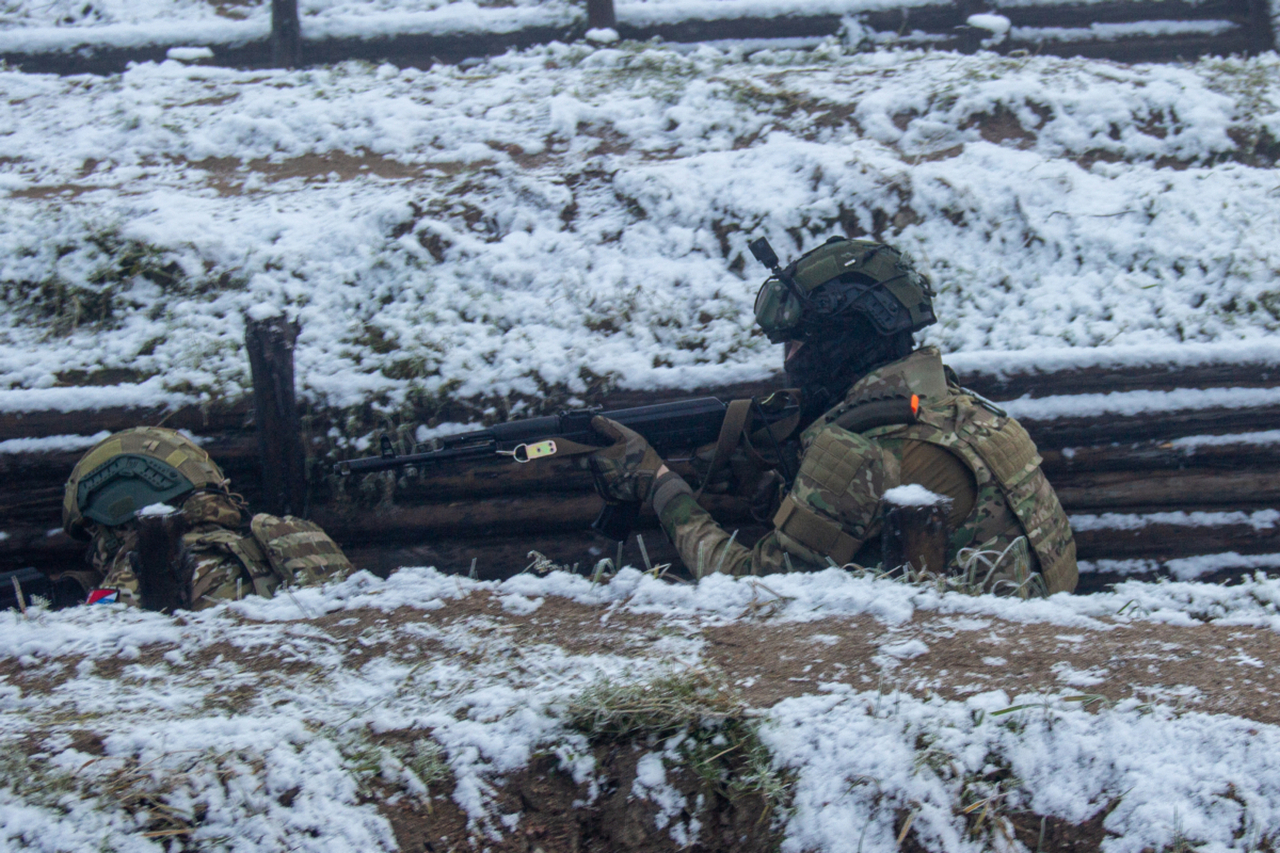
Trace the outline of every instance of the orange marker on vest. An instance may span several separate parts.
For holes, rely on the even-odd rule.
[[[918,395],[912,394],[910,400],[910,406],[913,417],[918,415],[919,401]]]

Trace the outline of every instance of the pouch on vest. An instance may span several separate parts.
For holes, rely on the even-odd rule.
[[[266,552],[272,568],[286,585],[302,585],[344,579],[354,568],[340,548],[320,527],[312,522],[291,516],[279,517],[263,513],[253,516],[251,527],[253,535]]]

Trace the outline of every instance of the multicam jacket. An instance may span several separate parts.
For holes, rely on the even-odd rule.
[[[905,483],[916,483],[951,498],[949,568],[956,572],[958,559],[984,555],[989,562],[1009,554],[1008,566],[997,562],[987,578],[988,590],[1030,572],[1039,572],[1048,593],[1074,590],[1077,579],[1075,544],[1064,511],[1039,466],[1041,461],[1033,442],[1018,422],[990,404],[962,390],[934,347],[926,347],[872,372],[853,385],[842,402],[808,427],[801,436],[802,457],[798,476],[774,519],[775,528],[750,549],[735,543],[689,495],[675,498],[664,507],[661,522],[688,567],[700,574],[718,569],[736,575],[819,569],[853,562],[868,566],[879,562],[881,497],[886,490]],[[857,411],[870,403],[913,394],[921,398],[917,421],[857,431]],[[1030,547],[1018,547],[1023,536]]]
[[[227,494],[203,492],[192,495],[180,508],[188,530],[183,537],[183,546],[190,572],[192,610],[204,609],[226,600],[235,600],[251,594],[270,597],[282,586],[297,586],[344,578],[354,568],[333,540],[313,523],[289,516],[283,518],[261,513],[253,517],[249,536],[239,530],[242,511]],[[90,558],[94,576],[82,580],[92,587],[115,591],[119,602],[136,606],[140,603],[139,582],[134,572],[132,556],[137,547],[137,531],[130,525],[111,528],[94,527]]]

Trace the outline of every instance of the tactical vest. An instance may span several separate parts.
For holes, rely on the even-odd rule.
[[[805,453],[820,451],[827,427],[835,425],[878,444],[879,440],[915,440],[940,446],[960,458],[973,474],[979,493],[974,508],[952,540],[952,551],[958,545],[983,546],[994,539],[1009,545],[1001,533],[1020,526],[1036,556],[1048,593],[1074,590],[1078,579],[1074,541],[1065,512],[1039,466],[1041,462],[1033,441],[1019,423],[990,403],[962,390],[949,370],[942,367],[937,351],[927,348],[912,355],[912,381],[922,396],[915,397],[901,369],[887,368],[883,377],[874,375],[854,386],[849,397],[805,430],[814,440]],[[856,541],[836,523],[787,498],[773,521],[778,529],[818,553],[831,554],[844,563],[853,556]],[[897,484],[897,465],[888,465],[886,489]]]
[[[980,493],[990,483],[998,487],[1009,510],[1014,514],[1036,555],[1049,593],[1074,590],[1078,579],[1074,541],[1065,512],[1040,467],[1041,459],[1027,431],[1014,419],[952,386],[950,396],[920,406],[915,424],[878,427],[863,433],[870,439],[907,439],[935,444],[959,456],[972,471]],[[975,545],[982,543],[982,520],[974,517],[983,510],[980,499],[965,524],[978,527]]]
[[[197,493],[185,502],[182,509],[190,528],[183,536],[183,545],[195,570],[190,597],[192,604],[238,598],[249,591],[270,598],[282,586],[300,586],[345,578],[354,569],[337,544],[315,523],[290,516],[278,517],[263,513],[253,516],[248,533],[239,531],[241,515],[235,504],[224,494]],[[93,564],[104,575],[120,574],[121,563],[136,546],[136,532],[122,528],[97,529]],[[136,589],[122,591],[123,598],[136,598]],[[243,569],[243,574],[229,567],[237,565]],[[247,576],[247,585],[237,581]]]
[[[279,517],[259,512],[251,521],[249,537],[232,529],[216,529],[185,534],[183,543],[194,553],[216,551],[231,555],[243,566],[251,581],[253,593],[270,598],[282,586],[301,586],[343,579],[354,569],[339,547],[322,529],[312,522],[290,516]],[[194,601],[211,592],[211,588],[201,589],[198,581],[191,597]]]

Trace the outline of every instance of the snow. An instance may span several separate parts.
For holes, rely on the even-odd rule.
[[[172,47],[167,50],[166,54],[167,58],[186,62],[213,58],[214,54],[212,50],[206,47]]]
[[[109,437],[111,432],[104,430],[92,435],[65,435],[36,438],[19,438],[0,441],[0,454],[20,455],[33,453],[64,452],[86,449]]]
[[[1007,33],[1011,25],[1010,19],[1002,15],[992,14],[974,14],[965,19],[968,26],[984,29],[996,35],[1001,35]]]
[[[1153,37],[1184,36],[1190,35],[1213,36],[1238,28],[1239,24],[1226,20],[1196,20],[1192,21],[1150,20],[1127,23],[1093,23],[1088,28],[1074,27],[1013,27],[1010,33],[1014,39],[1033,43],[1057,41],[1085,42],[1094,40],[1101,41],[1111,41],[1139,36]]]
[[[1106,415],[1120,415],[1129,416],[1211,408],[1239,409],[1280,405],[1280,388],[1232,388],[1184,389],[1166,391],[1136,391],[1054,396],[1033,399],[1028,397],[1002,402],[1001,406],[1015,418],[1041,421],[1069,417],[1100,417]]]
[[[572,654],[554,645],[514,648],[486,615],[424,623],[404,613],[443,609],[472,596],[563,598],[654,617],[659,625],[720,624],[753,618],[747,604],[763,590],[755,579],[707,578],[695,585],[674,586],[629,568],[604,585],[561,572],[482,583],[425,569],[404,569],[384,581],[362,572],[346,581],[269,600],[251,598],[176,619],[117,606],[0,614],[0,654],[33,674],[76,666],[76,676],[51,695],[26,694],[0,678],[0,712],[7,738],[42,731],[47,764],[83,781],[83,788],[53,803],[16,794],[12,778],[0,788],[0,839],[39,850],[80,849],[111,837],[117,849],[160,850],[127,831],[120,808],[93,796],[93,782],[132,762],[175,786],[175,797],[207,812],[193,840],[224,838],[236,850],[391,850],[393,839],[385,819],[358,796],[369,749],[381,755],[382,778],[425,792],[406,763],[367,744],[361,732],[430,732],[457,783],[453,797],[489,837],[520,829],[520,817],[492,810],[494,786],[542,749],[563,755],[577,779],[591,778],[587,745],[560,720],[565,701],[602,677],[639,680],[698,664],[702,641],[671,632],[639,658],[587,652]],[[953,809],[964,788],[981,793],[983,777],[1002,767],[1022,782],[1007,805],[1079,822],[1118,799],[1106,820],[1108,852],[1164,848],[1178,830],[1219,850],[1247,849],[1280,820],[1280,784],[1273,757],[1280,744],[1277,726],[1129,700],[1089,707],[1074,693],[1011,696],[995,691],[950,701],[831,683],[757,711],[775,765],[795,774],[795,809],[784,819],[784,850],[844,849],[849,838],[864,838],[864,850],[893,849],[898,809],[916,810],[916,836],[933,849],[981,850]],[[1033,601],[946,593],[833,571],[769,577],[768,589],[787,598],[773,619],[786,623],[869,614],[888,629],[909,623],[916,612],[963,615],[955,630],[988,630],[992,619],[1109,631],[1153,621],[1188,626],[1212,623],[1280,630],[1280,580],[1256,577],[1231,587],[1180,582],[1119,584],[1114,593]],[[668,768],[678,755],[679,735],[640,757],[633,794],[658,805],[657,822],[682,846],[697,840],[698,822],[677,817],[691,804],[669,784]],[[348,665],[334,633],[347,624],[365,624],[359,640],[383,650],[360,665]],[[77,731],[102,723],[105,756],[97,760],[74,748],[59,722],[67,713]],[[880,645],[885,668],[930,654],[927,643],[899,637]],[[270,648],[308,668],[305,677],[253,667],[257,652]],[[215,698],[240,684],[263,686],[262,698],[230,711]],[[1089,688],[1099,676],[1067,660],[1053,671],[1064,684]],[[292,806],[281,805],[281,794],[293,790]]]
[[[544,396],[566,403],[602,382],[630,388],[685,388],[759,379],[774,373],[779,351],[752,331],[750,304],[763,274],[744,249],[749,238],[764,235],[791,257],[847,224],[870,229],[875,209],[897,222],[888,235],[915,255],[937,284],[940,323],[923,334],[956,364],[1040,364],[1077,358],[1103,344],[1130,361],[1158,358],[1188,344],[1274,354],[1280,251],[1266,235],[1280,230],[1271,171],[1233,161],[1241,134],[1280,133],[1275,55],[1174,66],[1122,66],[1079,59],[972,57],[906,51],[855,54],[830,41],[812,52],[703,47],[551,45],[459,68],[399,69],[351,63],[304,71],[240,71],[171,62],[137,65],[120,76],[67,78],[0,73],[0,178],[9,193],[0,215],[0,365],[7,411],[63,404],[9,395],[53,391],[65,371],[128,367],[145,377],[130,392],[144,405],[239,397],[249,381],[241,344],[245,310],[269,305],[302,323],[296,358],[301,395],[314,404],[400,406],[416,396],[503,399],[513,416]],[[177,286],[138,277],[111,284],[111,317],[97,322],[36,286],[53,282],[92,305],[111,257],[104,248],[133,240],[152,247],[186,274]],[[991,143],[973,122],[998,112],[1010,115],[1025,136]]]
[[[1250,512],[1223,511],[1219,512],[1184,511],[1137,514],[1105,513],[1101,514],[1075,514],[1069,518],[1074,531],[1119,530],[1139,530],[1154,524],[1196,527],[1210,527],[1230,525],[1249,525],[1255,530],[1274,529],[1280,521],[1280,511],[1269,509]]]
[[[943,502],[949,502],[949,498],[932,492],[919,484],[906,484],[889,489],[883,494],[882,499],[887,502],[898,506],[933,506]]]

